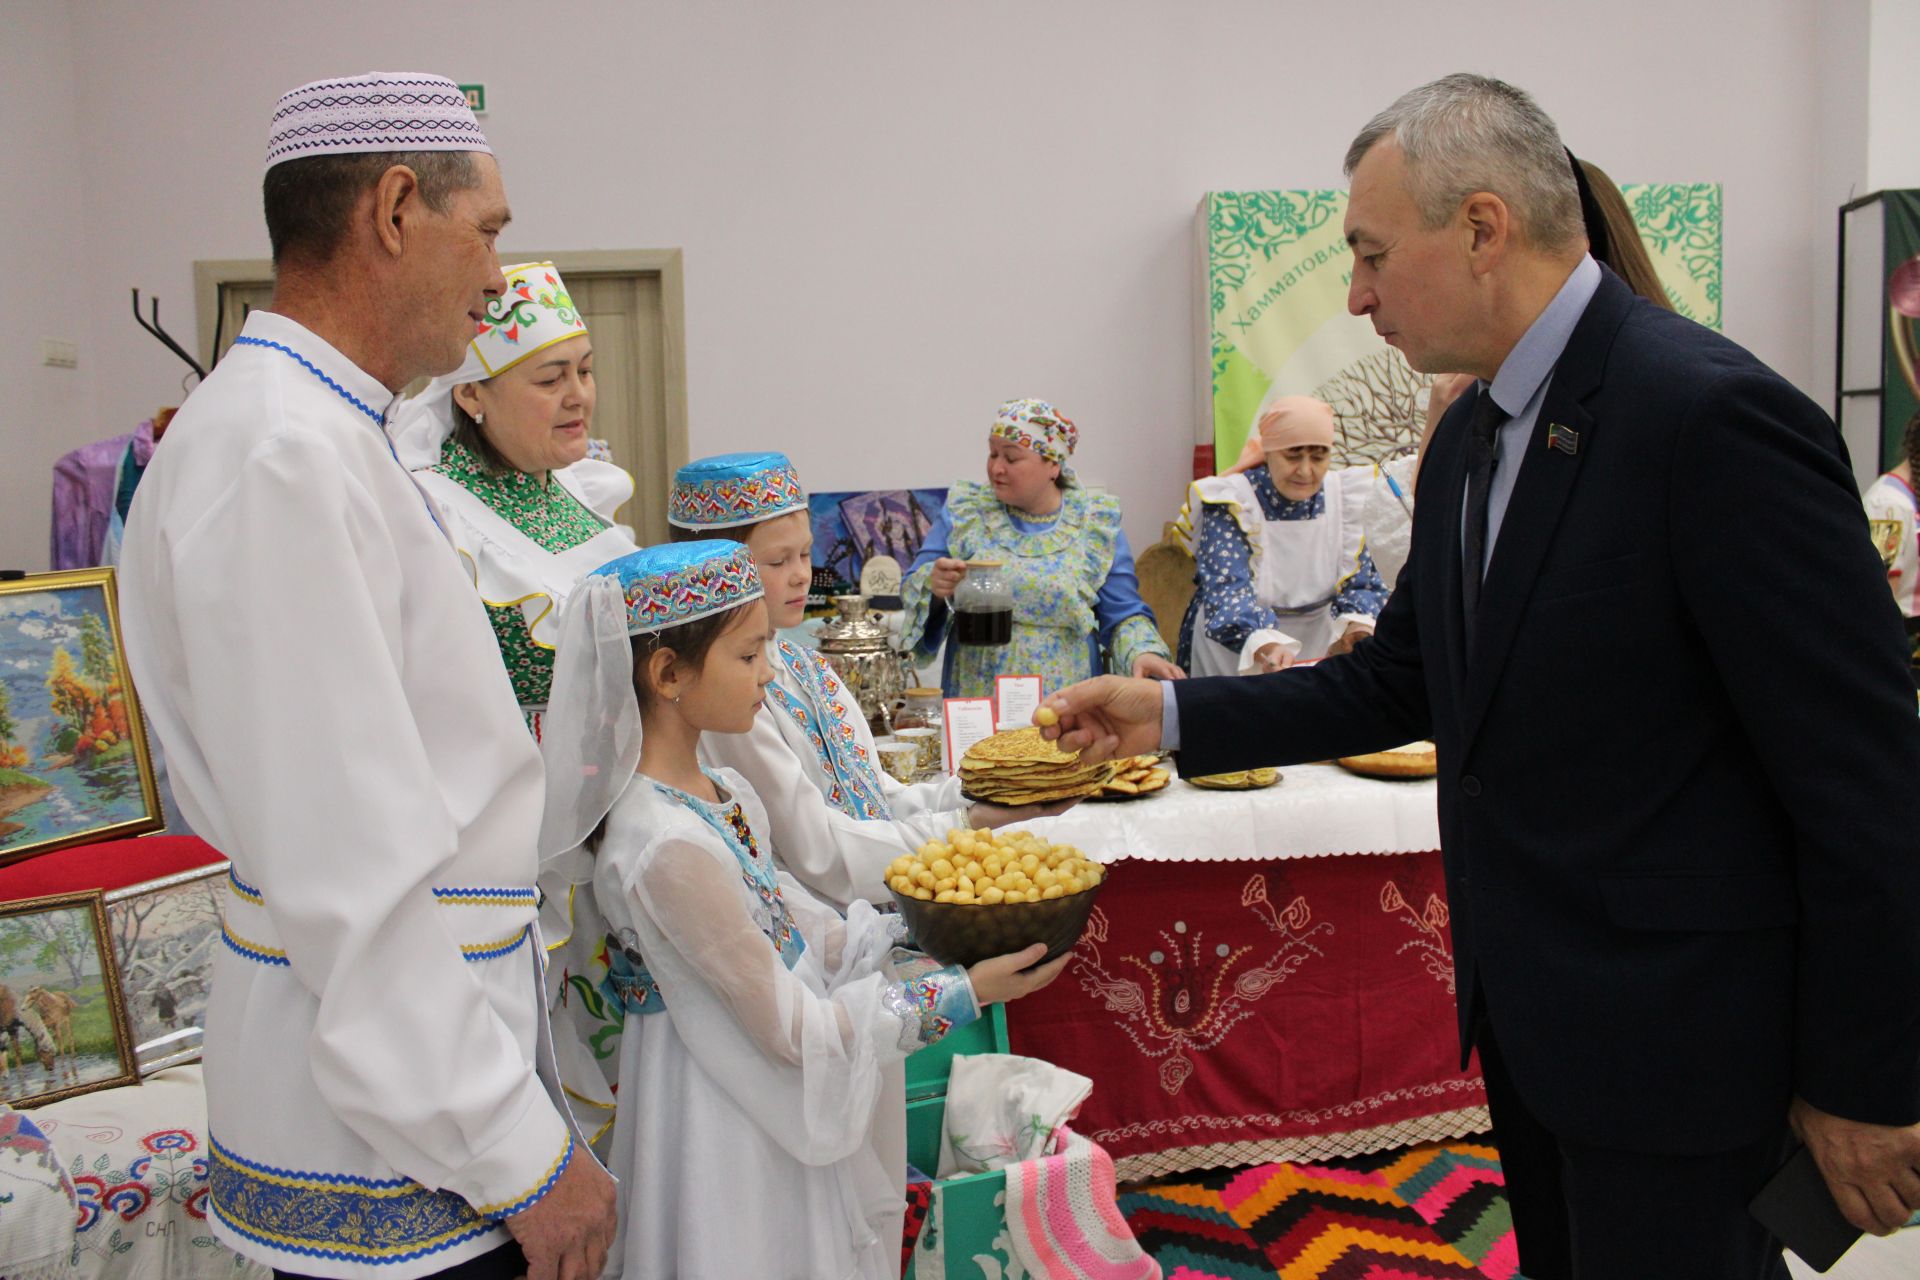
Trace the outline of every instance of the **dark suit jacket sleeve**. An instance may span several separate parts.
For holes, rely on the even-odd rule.
[[[1196,678],[1174,684],[1180,727],[1179,768],[1184,775],[1197,776],[1267,765],[1286,765],[1389,748],[1430,736],[1430,717],[1414,602],[1420,549],[1417,542],[1372,635],[1350,652],[1315,664],[1259,676]]]
[[[1772,374],[1744,373],[1724,377],[1702,393],[1680,431],[1671,486],[1672,555],[1685,611],[1697,628],[1750,746],[1790,820],[1799,916],[1794,1085],[1801,1097],[1823,1110],[1856,1120],[1888,1124],[1920,1122],[1920,731],[1900,620],[1886,587],[1843,447],[1831,422],[1810,402]]]

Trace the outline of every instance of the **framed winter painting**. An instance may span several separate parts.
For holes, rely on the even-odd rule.
[[[220,943],[222,923],[221,907],[230,865],[220,862],[165,878],[114,890],[105,895],[107,921],[139,1071],[142,1076],[199,1058],[215,949]]]

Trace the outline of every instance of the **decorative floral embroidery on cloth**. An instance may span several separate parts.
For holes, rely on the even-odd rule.
[[[807,497],[796,474],[789,468],[771,468],[752,475],[721,477],[696,483],[675,482],[670,496],[669,523],[691,529],[732,527],[758,522],[791,510],[805,509]]]
[[[1253,1014],[1250,1006],[1297,971],[1309,957],[1325,954],[1311,939],[1335,931],[1331,922],[1312,923],[1312,912],[1304,896],[1297,896],[1282,910],[1269,899],[1265,874],[1255,874],[1243,885],[1241,901],[1278,939],[1263,961],[1242,965],[1257,950],[1253,945],[1205,944],[1202,935],[1180,920],[1160,935],[1166,950],[1152,950],[1146,957],[1122,956],[1116,963],[1138,972],[1137,979],[1107,968],[1098,945],[1108,940],[1108,920],[1096,905],[1072,964],[1083,991],[1101,1001],[1144,1056],[1160,1060],[1159,1081],[1166,1094],[1177,1094],[1195,1067],[1191,1057],[1220,1045],[1233,1028]]]
[[[955,1027],[975,1020],[977,1016],[964,970],[956,966],[948,966],[884,988],[881,993],[882,1005],[902,1023],[901,1048],[911,1051],[936,1043]]]
[[[507,268],[507,292],[487,303],[485,319],[477,323],[471,345],[487,372],[495,375],[539,350],[587,332],[587,327],[552,263],[526,263]]]
[[[869,755],[850,720],[843,687],[825,659],[782,638],[774,647],[783,667],[801,688],[803,696],[797,699],[777,682],[767,686],[767,694],[801,729],[816,752],[828,782],[827,800],[853,818],[888,820],[893,815]]]
[[[472,450],[451,437],[444,443],[440,463],[431,469],[464,487],[491,510],[545,550],[556,555],[576,548],[604,531],[605,525],[550,474],[535,475],[514,470],[492,472]],[[487,614],[517,699],[524,707],[547,703],[553,675],[554,650],[534,640],[526,611],[517,602],[486,602]]]
[[[1429,893],[1422,911],[1416,914],[1394,881],[1388,881],[1382,889],[1380,901],[1382,912],[1396,914],[1416,932],[1416,936],[1396,949],[1396,955],[1414,951],[1422,954],[1425,970],[1444,985],[1450,995],[1455,994],[1456,977],[1448,930],[1449,918],[1447,903],[1439,893]]]
[[[805,939],[793,922],[770,860],[760,851],[742,806],[737,800],[722,807],[655,780],[652,785],[663,795],[689,809],[718,834],[735,859],[743,882],[755,897],[754,921],[791,971],[805,950]],[[635,1012],[650,1013],[664,1008],[657,983],[648,972],[630,929],[608,939],[609,977],[600,984],[601,994]],[[706,774],[724,794],[723,784],[712,773]]]
[[[167,1273],[179,1272],[185,1259],[171,1253],[182,1246],[224,1255],[234,1260],[204,1226],[208,1215],[209,1165],[199,1135],[188,1129],[166,1129],[147,1134],[139,1140],[139,1153],[121,1167],[113,1154],[74,1154],[69,1169],[76,1214],[76,1250],[106,1258],[159,1246],[170,1252],[167,1259],[145,1262]],[[85,1135],[92,1141],[118,1141],[125,1131],[118,1129]],[[144,1269],[121,1262],[113,1265],[135,1274]],[[144,1218],[143,1230],[129,1230],[127,1225]]]
[[[246,1160],[211,1140],[210,1203],[223,1224],[250,1240],[279,1250],[312,1257],[379,1263],[401,1263],[472,1239],[492,1229],[492,1224],[456,1193],[430,1190],[411,1180],[371,1180],[342,1175],[281,1170]]]
[[[35,1120],[0,1104],[0,1238],[6,1241],[0,1249],[0,1266],[19,1268],[22,1275],[49,1274],[68,1261],[74,1246],[74,1223],[78,1205],[76,1189],[47,1136]]]
[[[600,996],[623,1012],[650,1014],[664,1011],[665,1004],[657,982],[646,967],[633,930],[625,929],[605,936],[603,943],[608,969],[598,986]],[[582,985],[586,979],[575,977],[571,981]]]
[[[558,555],[597,536],[606,526],[550,473],[532,474],[516,470],[492,471],[475,452],[451,437],[443,447],[440,462],[431,470],[456,482],[543,549]]]
[[[651,572],[626,584],[625,592],[630,630],[645,632],[657,631],[739,606],[763,595],[762,587],[745,544],[738,544],[737,550],[723,558],[711,559],[669,571]]]

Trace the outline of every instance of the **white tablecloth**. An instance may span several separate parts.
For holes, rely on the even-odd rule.
[[[1177,779],[1166,790],[1142,799],[1115,803],[1085,801],[1060,817],[1019,824],[1052,841],[1072,844],[1102,862],[1120,859],[1227,861],[1343,855],[1425,852],[1439,848],[1435,781],[1387,781],[1363,778],[1331,763],[1288,767],[1277,785],[1258,791],[1216,791],[1197,788]]]

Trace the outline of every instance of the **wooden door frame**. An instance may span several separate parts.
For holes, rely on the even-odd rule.
[[[505,262],[551,261],[564,276],[651,275],[658,277],[661,292],[665,426],[669,467],[675,469],[689,461],[688,410],[683,252],[679,249],[637,249],[633,250],[521,251],[501,255]],[[222,285],[268,285],[274,280],[271,261],[258,259],[194,261],[194,272],[198,343],[204,364],[210,367]]]

